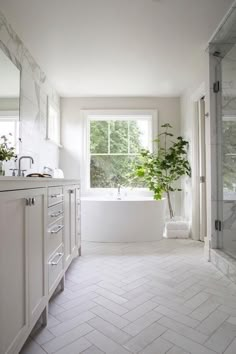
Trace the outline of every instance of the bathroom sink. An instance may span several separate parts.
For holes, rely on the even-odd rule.
[[[45,174],[35,173],[31,173],[29,174],[25,177],[29,177],[44,178],[52,178],[52,175],[44,173]]]

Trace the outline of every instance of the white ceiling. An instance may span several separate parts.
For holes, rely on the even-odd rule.
[[[6,16],[48,76],[54,86],[62,96],[178,96],[190,85],[194,84],[202,73],[204,65],[204,53],[208,41],[224,15],[234,0],[49,0],[0,0],[0,8]]]

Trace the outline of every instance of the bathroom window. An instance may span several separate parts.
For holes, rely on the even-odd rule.
[[[16,147],[16,151],[18,152],[18,144],[19,130],[19,126],[18,122],[19,118],[15,116],[1,116],[0,114],[0,136],[4,136],[3,135],[7,136],[8,139],[12,146]]]
[[[52,103],[50,99],[48,97],[47,104],[47,134],[46,138],[52,142],[59,146],[61,146],[60,141],[60,116],[59,111],[56,106]]]
[[[129,174],[132,163],[139,155],[141,149],[146,148],[152,151],[153,131],[154,122],[153,119],[155,115],[155,111],[113,111],[105,112],[101,112],[87,113],[87,153],[88,157],[87,162],[87,181],[90,189],[116,188],[119,184],[124,187],[129,187]],[[138,184],[133,187],[140,188],[144,188],[144,185]]]

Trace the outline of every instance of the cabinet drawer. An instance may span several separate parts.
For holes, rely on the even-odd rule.
[[[63,203],[58,203],[60,204],[56,204],[56,205],[49,208],[48,209],[48,225],[49,225],[55,222],[59,219],[63,217],[64,213],[64,208]]]
[[[50,256],[58,247],[62,242],[63,240],[63,236],[64,220],[62,217],[61,219],[50,227],[48,228],[47,235],[48,254]]]
[[[64,198],[63,192],[63,188],[61,187],[50,187],[52,188],[48,188],[48,205],[49,207],[53,205],[57,204],[63,201],[63,196]]]
[[[63,268],[64,256],[63,247],[61,244],[56,251],[49,260],[48,265],[48,277],[49,293],[54,286],[59,281],[61,276],[63,272]]]

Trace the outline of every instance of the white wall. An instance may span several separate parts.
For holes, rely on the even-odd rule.
[[[35,169],[41,171],[44,165],[57,167],[59,162],[59,148],[55,145],[45,140],[46,134],[47,99],[47,95],[59,109],[60,100],[57,92],[53,89],[44,73],[29,52],[22,41],[14,31],[0,10],[0,48],[15,64],[21,71],[20,111],[20,127],[22,142],[20,145],[20,151],[21,155],[32,155],[35,161]]]
[[[83,158],[83,146],[84,142],[83,129],[83,122],[81,116],[81,110],[86,109],[154,109],[158,110],[159,127],[164,123],[169,122],[173,126],[175,135],[179,135],[180,131],[180,99],[175,97],[171,98],[165,98],[149,97],[151,98],[134,97],[130,98],[126,97],[127,98],[61,98],[61,105],[62,129],[62,142],[63,148],[61,151],[60,166],[63,170],[67,178],[80,178],[80,172],[81,162]],[[176,204],[179,205],[180,194],[179,192],[176,200]]]

